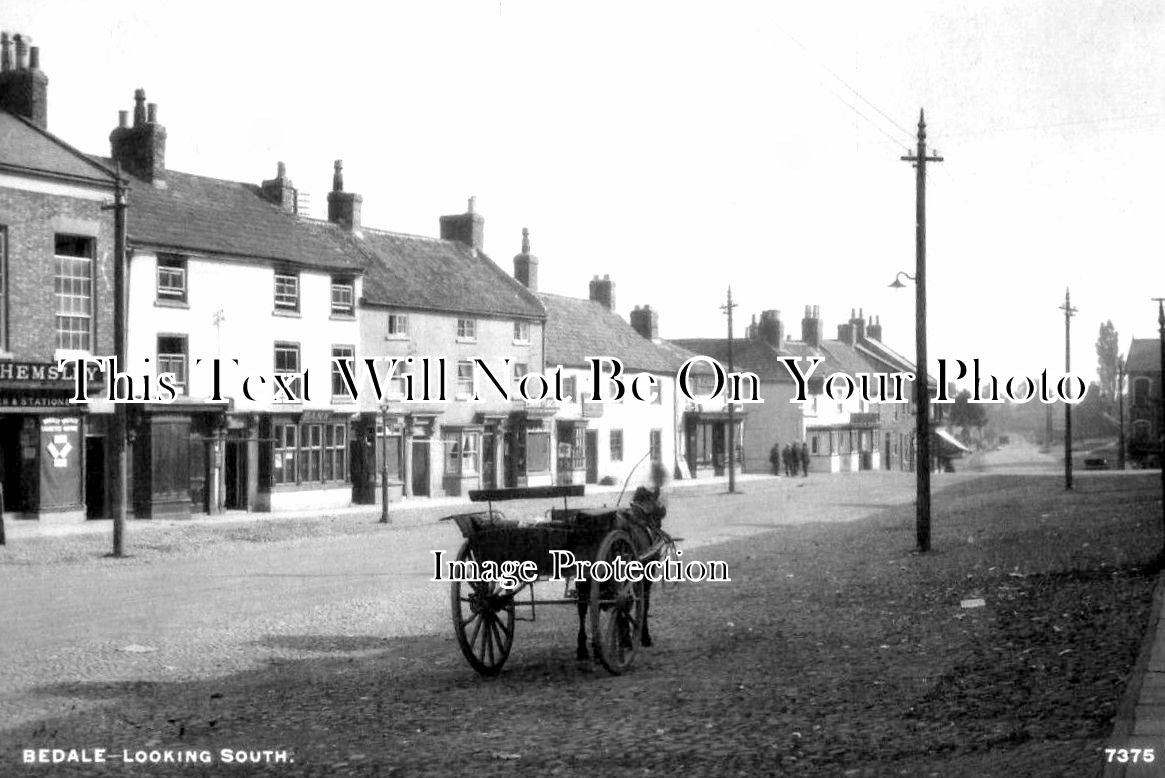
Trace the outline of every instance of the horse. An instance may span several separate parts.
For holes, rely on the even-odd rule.
[[[637,559],[644,564],[662,559],[670,538],[662,531],[661,524],[667,510],[660,500],[660,489],[658,485],[651,488],[641,486],[637,488],[628,507],[617,509],[618,524],[629,534]],[[589,606],[591,581],[579,579],[576,583],[577,606],[579,623],[576,657],[578,661],[589,661],[590,657],[587,641],[586,619]],[[643,583],[644,600],[643,621],[640,632],[640,645],[650,648],[653,644],[648,625],[648,615],[650,604],[651,581],[644,576]],[[625,647],[630,647],[632,640],[626,616],[618,620],[620,643]]]

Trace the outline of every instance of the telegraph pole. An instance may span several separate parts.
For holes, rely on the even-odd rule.
[[[926,307],[926,212],[925,208],[926,166],[927,162],[943,162],[942,156],[927,156],[926,129],[923,112],[920,108],[917,137],[917,149],[915,154],[901,157],[902,161],[912,162],[916,170],[916,373],[915,384],[916,406],[916,543],[918,552],[923,553],[930,551],[931,510],[930,497],[930,471],[931,467],[929,409],[930,405],[927,364]]]
[[[123,371],[127,364],[127,336],[126,263],[127,259],[126,242],[126,191],[119,162],[116,169],[114,204],[103,206],[103,210],[114,210],[114,348],[117,367]],[[113,444],[116,478],[116,499],[113,508],[113,545],[112,556],[116,558],[124,556],[124,537],[127,514],[128,469],[127,462],[128,432],[127,403],[114,402],[112,443]],[[114,375],[106,375],[106,381],[114,382]],[[109,388],[116,390],[116,385]]]
[[[386,399],[381,405],[383,433],[381,440],[382,457],[381,466],[381,497],[382,501],[380,523],[390,524],[389,504],[388,469],[388,439],[389,425],[388,404]]]
[[[1071,412],[1072,404],[1065,402],[1065,490],[1073,490],[1072,455],[1072,417]],[[1077,311],[1070,303],[1070,291],[1066,289],[1064,304],[1060,308],[1065,313],[1065,374],[1070,373],[1070,321]]]
[[[728,493],[735,493],[735,432],[734,405],[730,396],[727,409],[728,417],[727,444],[728,448]],[[728,340],[727,344],[728,372],[732,373],[734,369],[733,362],[733,309],[737,306],[732,301],[731,286],[727,290],[727,302],[720,308],[727,314],[727,328]],[[732,387],[728,387],[730,392]]]

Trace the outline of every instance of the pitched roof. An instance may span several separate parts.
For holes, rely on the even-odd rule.
[[[164,177],[165,187],[157,187],[146,181],[124,174],[131,184],[127,198],[127,230],[130,243],[157,248],[288,263],[299,266],[359,272],[361,262],[335,237],[345,230],[330,223],[298,218],[267,199],[256,185],[167,170]],[[109,160],[95,158],[107,165]]]
[[[21,173],[113,187],[115,179],[113,172],[27,119],[0,109],[0,169]]]
[[[546,314],[538,296],[508,274],[487,256],[459,242],[369,229],[363,229],[361,237],[345,232],[343,239],[353,252],[364,258],[366,271],[364,299],[367,303],[414,309],[454,311],[487,315],[502,315],[542,319]]]
[[[733,339],[733,357],[731,361],[733,370],[754,372],[763,380],[770,380],[792,382],[792,378],[778,358],[783,355],[762,340],[746,339]],[[729,364],[728,353],[728,340],[723,338],[709,339],[679,339],[671,341],[680,347],[715,360],[727,369]]]
[[[661,373],[674,373],[686,358],[678,352],[663,348],[643,337],[619,316],[602,305],[590,300],[550,294],[539,294],[548,314],[545,329],[546,359],[547,365],[583,366],[589,357],[610,356],[621,360],[625,369]]]
[[[1150,339],[1132,339],[1126,363],[1126,373],[1155,373],[1161,369],[1160,341],[1155,338]]]

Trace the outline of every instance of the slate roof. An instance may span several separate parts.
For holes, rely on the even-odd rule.
[[[299,218],[268,200],[257,185],[211,178],[167,169],[164,176],[165,187],[157,187],[148,182],[123,173],[131,184],[127,198],[127,230],[130,244],[155,248],[247,259],[258,259],[308,267],[360,272],[360,261],[335,237],[344,230],[337,225]],[[105,164],[112,164],[105,158],[94,158]]]
[[[0,168],[12,172],[36,175],[78,182],[101,184],[112,189],[115,179],[113,172],[25,118],[0,110]]]
[[[539,294],[547,313],[545,329],[546,361],[547,365],[584,366],[588,357],[611,356],[621,360],[625,370],[642,371],[663,374],[673,374],[687,357],[674,350],[663,348],[642,336],[618,315],[594,301],[551,294]]]
[[[485,255],[459,242],[369,229],[364,229],[360,237],[344,231],[342,239],[352,252],[363,258],[365,268],[364,299],[366,303],[412,309],[450,311],[478,314],[542,319],[546,314],[540,299]]]
[[[1156,373],[1161,369],[1160,341],[1156,338],[1150,339],[1132,339],[1126,363],[1126,373]]]

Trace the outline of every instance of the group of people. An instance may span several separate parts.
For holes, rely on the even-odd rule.
[[[791,477],[800,474],[804,476],[808,475],[810,457],[807,443],[795,441],[782,447],[775,442],[770,452],[770,461],[773,475],[779,475],[782,466],[786,476]]]

